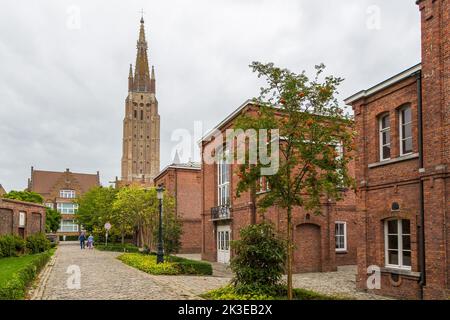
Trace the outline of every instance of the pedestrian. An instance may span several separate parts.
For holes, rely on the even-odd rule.
[[[86,236],[84,232],[82,232],[79,237],[80,244],[81,250],[85,249],[85,244]]]
[[[88,238],[88,247],[91,251],[93,249],[94,237],[93,238],[92,233]]]

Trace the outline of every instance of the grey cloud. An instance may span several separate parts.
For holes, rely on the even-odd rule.
[[[170,141],[171,132],[179,128],[193,129],[194,120],[202,120],[205,131],[210,129],[245,100],[258,94],[260,83],[248,67],[252,60],[270,61],[297,71],[310,70],[316,63],[325,62],[329,72],[347,78],[341,89],[341,99],[355,92],[372,85],[420,61],[420,36],[419,13],[412,0],[345,0],[341,1],[329,0],[310,1],[302,0],[239,0],[105,1],[93,0],[51,1],[3,0],[0,15],[0,181],[8,190],[25,188],[31,164],[40,169],[57,170],[70,169],[85,172],[100,171],[104,185],[120,173],[122,126],[129,63],[134,63],[141,7],[145,10],[150,63],[156,65],[158,97],[161,117],[161,166],[169,164],[171,149],[177,143]],[[367,8],[376,4],[381,10],[381,30],[371,30],[366,28]],[[68,17],[67,10],[73,4],[81,9],[81,27],[78,31],[67,28]]]

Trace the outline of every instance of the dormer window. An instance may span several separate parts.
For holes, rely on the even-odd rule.
[[[400,109],[399,113],[400,133],[400,155],[402,156],[407,155],[413,152],[413,148],[412,125],[412,116],[411,107],[408,106]]]
[[[385,115],[381,116],[379,120],[379,131],[380,157],[380,161],[385,161],[390,159],[391,157],[391,137],[390,122],[390,118],[389,113]]]
[[[73,199],[76,197],[76,192],[73,190],[60,190],[60,198]]]

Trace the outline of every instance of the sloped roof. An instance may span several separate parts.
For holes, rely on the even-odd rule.
[[[63,179],[68,175],[77,182],[80,186],[82,192],[86,192],[93,187],[99,186],[99,178],[97,174],[93,174],[75,173],[68,171],[63,172],[47,171],[37,170],[33,170],[31,180],[31,191],[41,194],[47,194],[51,193],[52,189],[57,183]]]

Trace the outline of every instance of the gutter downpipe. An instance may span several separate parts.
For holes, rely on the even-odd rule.
[[[421,176],[419,176],[419,188],[420,222],[418,233],[419,243],[419,265],[421,273],[419,282],[420,290],[420,299],[424,301],[424,288],[426,285],[426,267],[425,244],[425,215],[424,192],[424,182]],[[420,175],[423,171],[424,167],[423,144],[423,116],[422,93],[422,73],[420,70],[416,75],[418,95],[418,136],[419,158],[419,169]]]

